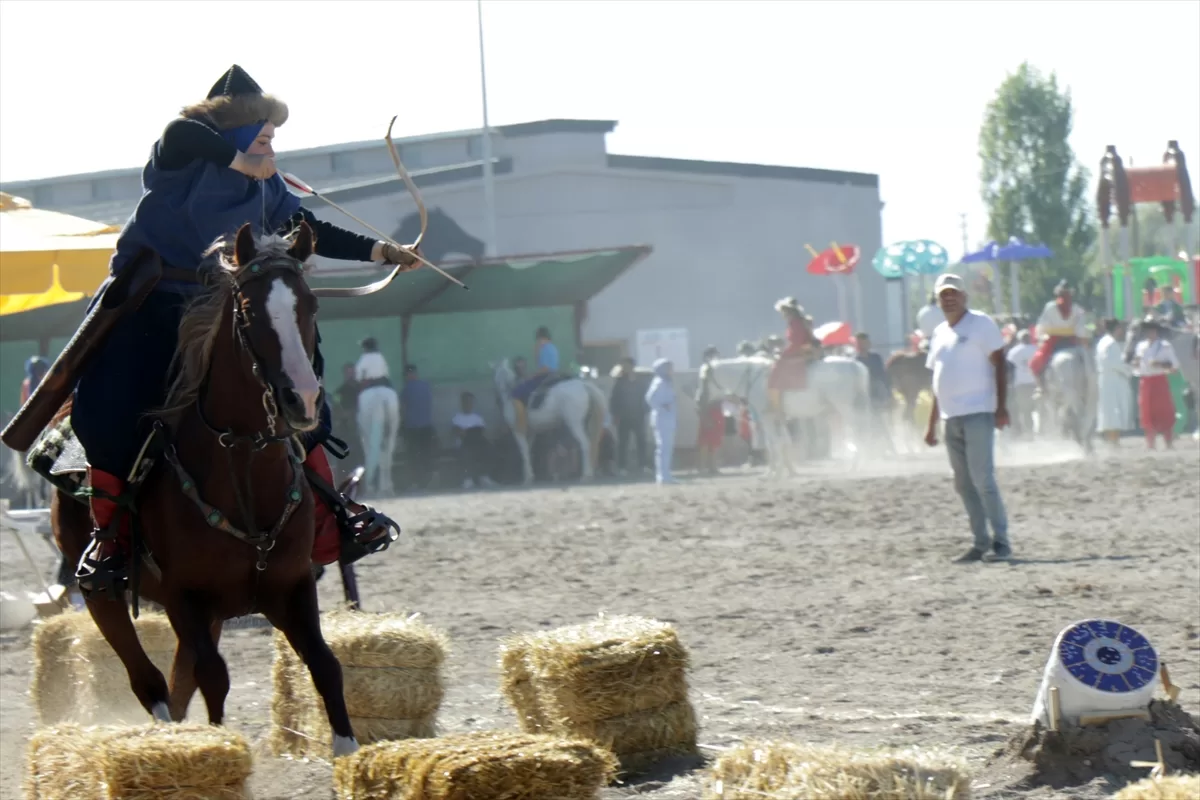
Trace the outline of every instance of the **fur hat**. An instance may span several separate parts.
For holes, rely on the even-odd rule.
[[[1054,290],[1055,297],[1062,294],[1069,293],[1072,291],[1071,287],[1066,279],[1062,279],[1056,286]]]
[[[1153,329],[1161,333],[1163,332],[1165,327],[1161,321],[1155,315],[1147,315],[1141,322],[1140,326],[1142,330]]]
[[[186,107],[180,112],[183,117],[193,119],[207,119],[220,130],[227,130],[259,122],[264,123],[269,122],[278,127],[286,123],[289,114],[287,105],[280,100],[263,92],[261,88],[241,67],[235,64],[213,85],[204,101]]]

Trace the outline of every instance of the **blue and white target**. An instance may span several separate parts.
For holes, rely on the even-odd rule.
[[[1086,686],[1107,692],[1122,693],[1134,692],[1152,683],[1158,674],[1158,660],[1156,652],[1145,637],[1133,629],[1112,621],[1104,620],[1091,620],[1073,625],[1064,632],[1058,646],[1058,658],[1071,676]]]
[[[1159,660],[1156,652],[1146,637],[1133,628],[1111,620],[1092,619],[1075,623],[1058,634],[1035,704],[1034,717],[1048,724],[1049,688],[1058,688],[1061,716],[1068,720],[1082,716],[1140,709],[1148,704],[1159,681]]]

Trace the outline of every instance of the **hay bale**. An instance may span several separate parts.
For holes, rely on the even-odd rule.
[[[31,739],[25,787],[27,797],[33,800],[241,800],[247,796],[246,782],[253,768],[250,747],[243,737],[227,729],[205,725],[175,725],[151,724],[133,727],[83,727],[72,723],[38,730]]]
[[[444,693],[441,671],[448,644],[445,634],[413,618],[395,614],[373,614],[339,611],[322,615],[322,632],[342,667],[345,700],[357,740],[363,744],[388,740],[434,736],[436,716]],[[272,700],[270,746],[274,754],[331,759],[331,733],[324,705],[312,684],[311,674],[279,631],[274,636],[275,658],[273,670],[274,695]]]
[[[855,752],[779,742],[748,742],[726,753],[716,761],[710,771],[705,788],[707,800],[790,800],[801,797],[811,800],[964,800],[970,794],[970,779],[962,762],[950,755],[912,749],[895,753]]]
[[[1113,800],[1194,800],[1200,796],[1200,775],[1169,775],[1158,778],[1147,778],[1128,785],[1116,794]]]
[[[147,714],[131,690],[126,669],[86,611],[69,611],[38,623],[32,635],[33,667],[30,691],[40,724],[45,725],[68,721],[86,724],[121,722],[142,722]],[[151,660],[165,675],[169,673],[178,639],[164,614],[146,613],[133,623],[144,649]]]
[[[586,738],[612,750],[626,770],[635,770],[669,755],[695,755],[698,723],[689,701],[686,673],[690,660],[673,627],[649,618],[622,617],[602,617],[579,625],[511,637],[501,646],[502,691],[512,704],[524,731]]]
[[[334,766],[334,788],[338,800],[407,800],[412,797],[427,800],[550,798],[557,800],[590,800],[616,774],[616,759],[604,749],[584,740],[558,738],[547,735],[489,731],[455,735],[441,738],[378,743],[363,748],[353,755],[338,759]]]

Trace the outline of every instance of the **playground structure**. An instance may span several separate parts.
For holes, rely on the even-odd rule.
[[[1174,286],[1184,304],[1196,304],[1197,275],[1189,275],[1187,252],[1182,253],[1179,259],[1132,259],[1129,225],[1135,203],[1160,203],[1171,234],[1170,252],[1175,253],[1181,248],[1175,222],[1177,209],[1186,225],[1191,223],[1195,209],[1195,201],[1184,156],[1176,140],[1169,140],[1160,166],[1139,167],[1125,166],[1114,145],[1109,145],[1101,162],[1096,199],[1098,216],[1101,224],[1100,249],[1108,313],[1127,320],[1140,313],[1145,304],[1159,302],[1158,285],[1165,282]],[[1109,252],[1108,230],[1114,202],[1119,223],[1119,262],[1114,265]]]

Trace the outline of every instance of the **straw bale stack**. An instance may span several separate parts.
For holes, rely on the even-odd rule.
[[[356,739],[362,744],[386,740],[432,737],[435,733],[435,720],[444,692],[441,670],[449,643],[445,634],[415,619],[402,615],[339,611],[322,615],[322,634],[342,666],[344,694]],[[270,742],[272,753],[330,759],[332,735],[323,703],[316,692],[308,670],[282,634],[276,631]]]
[[[139,723],[145,720],[146,713],[130,688],[128,675],[123,665],[86,611],[70,611],[41,621],[32,633],[33,667],[30,691],[41,725],[67,721],[89,724],[121,722]],[[165,675],[169,674],[177,642],[176,636],[164,614],[145,613],[133,622],[140,641],[150,659]]]
[[[697,717],[689,701],[686,674],[690,659],[672,626],[643,617],[602,617],[580,625],[511,637],[501,646],[502,691],[515,709],[523,730],[586,738],[614,751],[626,771],[635,771],[666,756],[696,754]]]
[[[1114,800],[1194,800],[1200,797],[1200,775],[1190,774],[1186,775],[1169,775],[1157,778],[1147,778],[1128,785],[1115,795]]]
[[[133,727],[83,727],[73,723],[38,730],[31,739],[24,793],[29,800],[238,800],[248,797],[246,783],[253,767],[249,743],[237,733],[216,726],[150,724]]]
[[[589,800],[616,775],[617,762],[610,752],[586,740],[558,738],[547,735],[486,731],[429,739],[379,743],[362,748],[357,753],[338,759],[334,766],[334,786],[337,800],[460,800],[513,800],[517,798],[554,798],[558,800]]]
[[[726,753],[715,762],[708,777],[705,798],[710,800],[790,800],[801,797],[811,800],[964,800],[970,796],[970,779],[961,760],[947,754],[912,749],[894,753],[876,752],[857,752],[779,742],[748,742]]]

